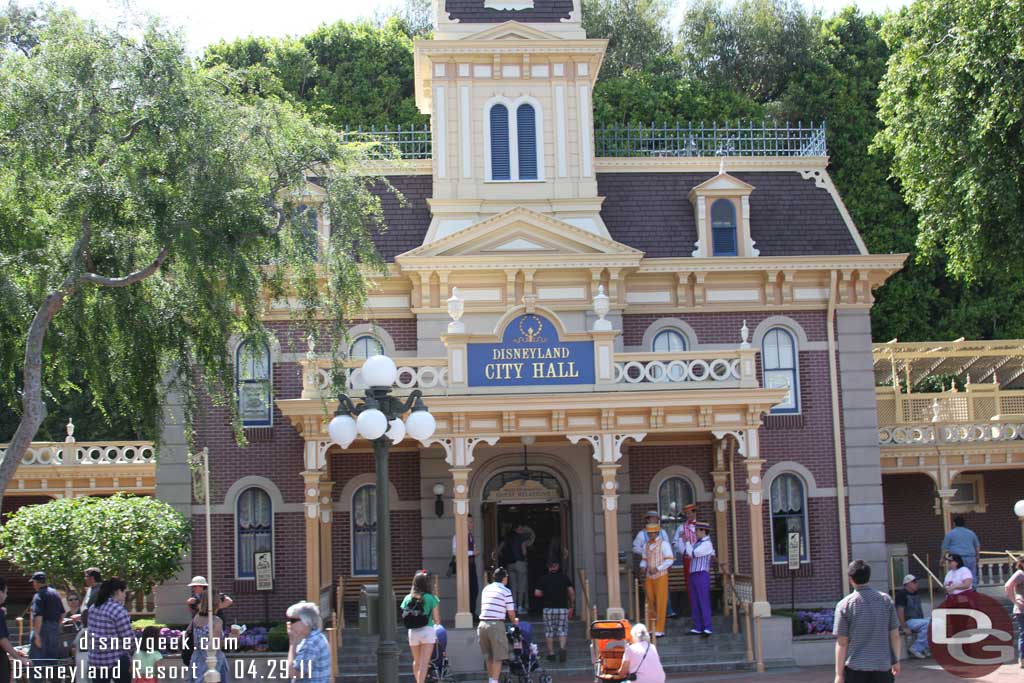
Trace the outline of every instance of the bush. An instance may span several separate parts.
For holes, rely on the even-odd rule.
[[[287,652],[289,648],[289,640],[287,632],[287,625],[284,623],[279,623],[271,628],[267,634],[267,640],[270,650],[276,652]]]
[[[156,626],[162,629],[168,626],[165,624],[156,622],[154,618],[143,618],[132,621],[131,625],[133,630],[140,631],[150,626]]]

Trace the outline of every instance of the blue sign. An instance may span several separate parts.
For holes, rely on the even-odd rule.
[[[468,343],[468,386],[504,387],[509,386],[594,384],[594,347],[592,342],[561,342],[554,324],[545,317],[535,314],[525,314],[514,319],[506,326],[501,343]]]

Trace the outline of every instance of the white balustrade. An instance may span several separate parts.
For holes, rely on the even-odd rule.
[[[1009,441],[1024,439],[1024,424],[1012,423],[982,423],[978,424],[924,424],[893,427],[889,426],[880,427],[878,431],[880,445],[913,445],[943,443],[975,443]]]
[[[418,389],[426,391],[447,388],[449,373],[446,359],[429,360],[417,359],[416,364],[398,365],[396,386],[400,390]],[[331,390],[331,379],[332,369],[330,360],[303,361],[303,394],[305,398],[322,396]],[[346,391],[360,391],[368,387],[362,378],[361,368],[354,362],[345,363],[347,376]]]
[[[725,383],[734,384],[742,378],[741,360],[737,355],[716,357],[690,353],[672,354],[645,354],[623,353],[615,355],[614,370],[614,383],[637,384],[660,383]]]
[[[94,442],[62,443],[34,442],[27,450],[22,459],[22,466],[51,466],[70,465],[151,464],[156,462],[154,445],[150,442]],[[6,453],[8,444],[1,444],[0,449],[0,461]]]

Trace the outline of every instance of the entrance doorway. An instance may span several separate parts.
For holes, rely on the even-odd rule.
[[[517,528],[526,539],[530,602],[529,612],[540,612],[540,603],[533,596],[533,589],[547,569],[547,563],[553,558],[558,558],[564,572],[571,578],[574,570],[572,562],[570,504],[556,478],[548,473],[536,470],[528,472],[528,478],[524,478],[521,471],[499,473],[488,482],[483,494],[482,515],[485,565],[488,571],[507,563],[507,557],[503,557],[502,540]]]

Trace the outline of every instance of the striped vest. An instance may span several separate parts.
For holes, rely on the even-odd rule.
[[[649,540],[646,545],[644,558],[648,569],[647,577],[653,579],[667,574],[667,571],[657,571],[657,567],[663,563],[667,558],[663,553],[663,540],[659,534],[654,540]]]

